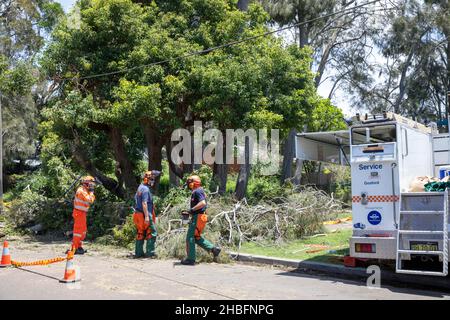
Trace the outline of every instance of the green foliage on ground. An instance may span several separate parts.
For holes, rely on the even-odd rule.
[[[299,260],[307,260],[337,263],[341,260],[337,259],[349,253],[349,239],[352,234],[352,229],[345,229],[331,233],[325,233],[316,237],[304,238],[291,241],[280,244],[276,244],[272,242],[254,243],[256,242],[246,242],[242,247],[240,252],[258,255]],[[306,251],[312,251],[309,253]]]
[[[245,248],[247,242],[282,244],[304,237],[313,235],[324,231],[323,222],[335,218],[342,209],[341,205],[335,202],[322,191],[311,188],[299,190],[287,186],[280,195],[271,193],[263,196],[260,201],[253,203],[243,201],[238,202],[229,195],[219,196],[210,193],[208,199],[208,223],[203,236],[227,250],[237,250],[242,244]],[[165,203],[160,208],[157,224],[158,234],[157,251],[161,257],[172,257],[181,258],[185,253],[185,247],[186,225],[181,225],[181,211],[188,208],[189,194],[186,190],[173,188],[163,201]],[[107,237],[109,244],[125,246],[132,250],[135,237],[135,228],[130,214],[124,224],[116,226],[112,231],[112,235]],[[211,261],[211,254],[198,250],[200,261]],[[105,241],[104,236],[99,241]]]

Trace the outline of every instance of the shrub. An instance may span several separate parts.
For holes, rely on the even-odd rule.
[[[332,184],[330,187],[330,192],[334,192],[337,199],[350,205],[351,195],[351,175],[350,168],[338,165],[329,164],[324,170],[324,172],[332,174]]]
[[[19,227],[25,227],[38,222],[39,213],[46,211],[49,207],[48,199],[40,194],[28,189],[21,193],[20,198],[13,200],[10,204],[10,208],[7,212],[7,216],[9,221],[13,223],[14,226]]]
[[[128,203],[123,202],[99,201],[94,204],[92,208],[89,212],[87,217],[88,229],[88,233],[87,235],[88,239],[94,239],[98,237],[102,236],[106,234],[110,234],[114,227],[123,223],[132,213],[132,209]]]
[[[134,242],[136,235],[136,230],[134,225],[133,220],[132,214],[129,214],[126,218],[125,222],[124,224],[115,226],[112,230],[112,237],[114,242],[113,244],[121,246],[127,247],[132,243]]]
[[[39,193],[27,189],[16,199],[10,203],[10,207],[7,211],[7,218],[14,228],[25,228],[40,223],[44,225],[48,229],[54,230],[66,228],[70,224],[71,207],[65,202],[47,198]]]
[[[246,196],[250,203],[254,203],[255,204],[262,200],[267,199],[271,199],[277,197],[284,196],[289,189],[289,186],[281,186],[278,179],[273,176],[253,176],[248,183],[247,192]]]

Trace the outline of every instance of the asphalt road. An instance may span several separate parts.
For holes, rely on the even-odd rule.
[[[164,299],[178,300],[187,299],[356,299],[450,299],[450,294],[401,288],[384,287],[377,289],[366,287],[364,283],[329,277],[310,275],[275,268],[246,265],[237,263],[227,264],[201,264],[194,266],[181,266],[174,260],[154,260],[150,259],[134,260],[126,257],[126,253],[106,254],[98,249],[90,250],[85,256],[75,256],[75,264],[79,269],[81,281],[74,284],[63,284],[58,281],[64,276],[65,262],[46,266],[40,266],[17,268],[0,268],[0,299]],[[13,260],[22,261],[29,261],[62,256],[62,251],[68,245],[41,243],[26,244],[12,241],[10,247]]]

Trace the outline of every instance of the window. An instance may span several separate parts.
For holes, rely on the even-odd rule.
[[[395,124],[390,124],[392,125],[387,125],[367,127],[360,127],[352,128],[352,145],[364,144],[385,143],[392,142],[396,142],[396,128]]]

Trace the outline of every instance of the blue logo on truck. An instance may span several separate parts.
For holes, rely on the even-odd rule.
[[[379,225],[382,219],[380,212],[376,211],[370,211],[367,217],[369,223],[373,225]]]

